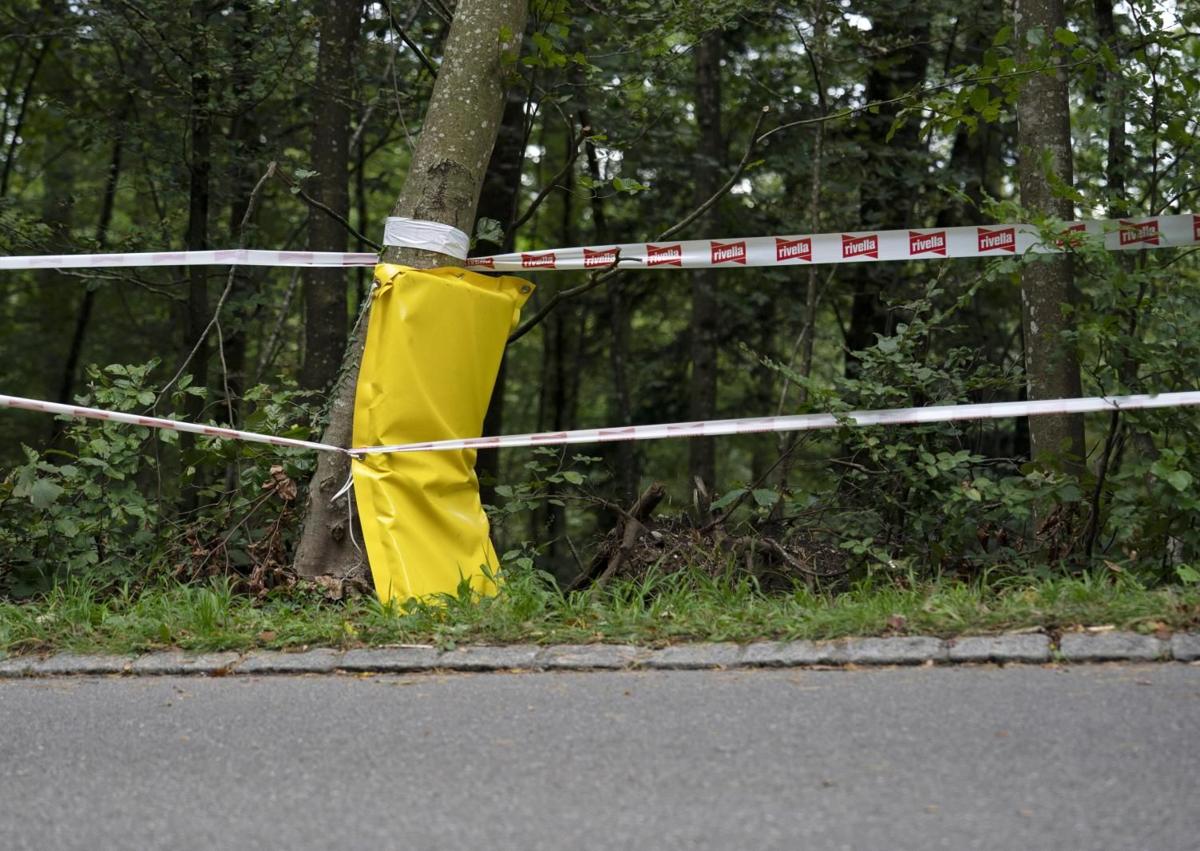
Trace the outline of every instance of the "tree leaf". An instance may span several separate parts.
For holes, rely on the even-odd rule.
[[[63,488],[49,479],[42,478],[35,482],[29,492],[29,498],[34,507],[40,510],[45,510],[53,504],[63,492]]]
[[[1185,470],[1175,470],[1170,472],[1164,477],[1167,482],[1179,492],[1185,491],[1192,484],[1193,478],[1191,474]]]

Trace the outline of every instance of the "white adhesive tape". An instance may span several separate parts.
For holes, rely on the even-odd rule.
[[[274,436],[214,426],[197,424],[165,418],[153,417],[4,395],[0,395],[0,408],[18,409],[113,422],[157,429],[191,433],[226,439],[261,443],[284,447],[345,453],[345,449],[328,444]]]
[[[467,258],[470,246],[469,235],[455,227],[437,222],[418,220],[401,217],[389,217],[386,221],[383,242],[385,246],[411,248],[432,251],[463,260]]]
[[[371,253],[317,252],[241,249],[195,251],[56,255],[0,256],[0,270],[125,267],[182,266],[205,265],[287,267],[346,267],[373,266],[378,263],[378,256]]]

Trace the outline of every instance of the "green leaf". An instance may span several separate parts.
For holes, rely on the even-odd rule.
[[[739,488],[727,492],[709,506],[713,510],[721,510],[731,505],[748,491],[746,488]]]
[[[1167,482],[1178,491],[1185,491],[1192,484],[1193,478],[1191,474],[1185,470],[1175,470],[1170,472],[1164,477]]]
[[[1057,42],[1065,46],[1069,47],[1074,45],[1078,42],[1078,38],[1077,34],[1065,28],[1060,27],[1055,29],[1054,37]]]
[[[1176,574],[1180,581],[1189,585],[1200,584],[1200,570],[1186,564],[1180,564],[1175,567]]]
[[[771,489],[756,489],[752,491],[752,496],[754,500],[759,506],[764,508],[773,506],[779,500],[779,493]]]
[[[476,222],[475,236],[478,241],[487,241],[497,245],[502,245],[504,237],[504,230],[501,222],[495,219],[483,217]]]
[[[575,485],[581,485],[584,483],[585,479],[583,475],[576,471],[567,470],[562,473],[562,477],[568,482]]]
[[[1008,26],[1004,26],[997,32],[992,41],[992,45],[998,47],[1007,44],[1010,40],[1012,33],[1012,27]]]
[[[29,493],[29,500],[36,509],[43,510],[49,508],[63,492],[63,488],[48,479],[38,479],[33,485]]]

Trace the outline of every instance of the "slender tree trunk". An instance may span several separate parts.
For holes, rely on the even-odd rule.
[[[124,124],[131,102],[126,98],[118,113],[114,128],[115,136],[109,166],[106,174],[99,218],[95,234],[96,247],[99,252],[104,250],[115,207],[115,198],[121,170],[124,141]],[[73,394],[87,329],[93,312],[97,290],[89,286],[84,293],[77,312],[69,348],[63,364],[58,395],[59,400],[65,403],[70,401]]]
[[[1036,216],[1051,216],[1068,221],[1075,217],[1071,200],[1058,196],[1052,187],[1051,174],[1068,187],[1073,180],[1068,83],[1065,70],[1056,68],[1024,78],[1019,95],[1018,108],[1019,181],[1022,205]],[[1073,345],[1063,339],[1071,329],[1071,318],[1063,309],[1075,303],[1072,260],[1069,254],[1048,255],[1023,267],[1021,285],[1025,347],[1025,368],[1029,399],[1038,399],[1081,396],[1081,385],[1078,359]],[[1034,461],[1059,466],[1076,473],[1081,472],[1084,455],[1084,427],[1082,415],[1050,415],[1030,419],[1031,454]],[[1016,0],[1014,21],[1019,62],[1033,61],[1035,51],[1029,42],[1031,32],[1040,31],[1042,44],[1051,41],[1056,28],[1065,26],[1063,0]]]
[[[258,174],[257,161],[260,131],[252,106],[254,31],[253,7],[249,0],[237,0],[233,5],[234,19],[232,86],[234,110],[229,129],[230,156],[229,187],[230,194],[228,232],[231,245],[255,244],[251,234],[242,234],[242,224]],[[231,271],[234,277],[226,308],[230,321],[222,323],[227,374],[224,383],[230,395],[220,408],[235,426],[240,419],[239,408],[247,380],[247,358],[248,328],[255,310],[253,306],[257,280],[243,267],[234,267]]]
[[[7,126],[7,113],[3,125],[0,125],[0,130],[11,138],[3,167],[0,171],[0,198],[6,197],[14,170],[17,153],[19,149],[23,126],[39,71],[50,49],[52,39],[48,36],[43,38],[34,56],[33,63],[23,90],[20,96],[14,123],[11,129]],[[8,90],[5,95],[11,96],[12,92]]]
[[[515,55],[525,23],[526,0],[459,0],[422,130],[405,185],[393,209],[394,215],[440,222],[471,232],[478,199],[503,113],[506,58]],[[296,557],[297,572],[309,576],[329,572],[345,575],[358,562],[347,538],[345,505],[334,505],[330,498],[349,476],[349,461],[343,456],[323,452],[309,487],[304,528]],[[329,422],[321,441],[345,447],[351,438],[355,386],[366,330],[365,320],[357,325],[332,395]],[[383,261],[421,268],[462,264],[453,258],[425,250],[387,248]]]
[[[311,185],[316,197],[345,218],[349,212],[349,154],[356,51],[362,11],[362,0],[323,0],[317,73],[313,103],[315,124],[311,153],[312,168],[317,172]],[[305,345],[300,377],[301,386],[314,391],[326,391],[336,379],[346,347],[348,319],[347,278],[343,269],[311,269],[306,272],[304,281]],[[310,210],[308,240],[310,251],[345,251],[348,237],[343,225],[322,213]]]
[[[725,159],[725,147],[720,124],[722,36],[720,31],[706,34],[696,46],[694,55],[695,109],[699,133],[695,172],[696,200],[700,204],[717,192]],[[692,274],[692,309],[690,343],[691,370],[689,404],[689,419],[706,420],[715,417],[717,399],[718,365],[717,329],[719,313],[716,269],[702,269]],[[693,438],[689,443],[689,487],[699,480],[711,497],[716,481],[715,442],[708,438]],[[710,237],[719,237],[719,218],[715,206],[700,220],[700,229]]]
[[[478,254],[513,251],[515,236],[512,226],[517,214],[516,210],[525,156],[526,137],[525,112],[526,97],[524,91],[515,88],[507,94],[502,119],[481,192],[477,217],[499,221],[504,231],[503,241],[499,244],[482,241],[475,247]],[[507,374],[507,352],[502,359],[493,394],[484,420],[484,435],[493,435],[503,433]],[[477,455],[476,471],[481,483],[481,499],[484,505],[494,504],[496,483],[500,472],[500,452],[484,452]]]
[[[924,155],[919,136],[920,125],[914,118],[905,122],[887,139],[901,104],[893,104],[863,116],[858,140],[868,153],[860,185],[860,228],[868,230],[905,228],[913,224],[913,209],[919,190],[912,177],[924,168]],[[929,16],[906,6],[887,7],[873,16],[871,36],[878,49],[890,51],[886,57],[873,63],[867,75],[865,98],[870,102],[890,99],[921,85],[927,76],[929,57]],[[877,334],[888,333],[888,314],[880,296],[897,292],[904,275],[903,264],[866,263],[850,271],[856,283],[846,338],[847,351],[853,353],[875,344]],[[848,375],[857,374],[857,361],[848,355],[845,368]],[[909,162],[921,163],[914,168],[906,167]]]
[[[610,421],[622,425],[632,425],[634,416],[631,378],[629,365],[631,358],[631,310],[626,278],[622,275],[616,275],[607,286],[607,306],[611,336],[609,349],[612,389],[609,403]],[[640,474],[636,441],[620,441],[610,445],[609,450],[615,466],[615,482],[620,505],[629,504],[637,497]],[[601,190],[599,163],[594,144],[588,141],[586,150],[589,173],[595,183],[591,193],[592,216],[595,242],[601,246],[611,241]],[[581,121],[587,120],[581,111]]]
[[[208,72],[209,11],[212,5],[205,0],[193,0],[190,10],[191,29],[191,82],[189,124],[191,142],[189,168],[189,205],[185,247],[189,250],[205,250],[209,247],[208,224],[210,197],[213,118],[211,110],[211,82]],[[202,340],[209,321],[208,270],[202,266],[191,266],[188,272],[188,294],[184,314],[184,335],[181,347],[181,358],[186,358],[198,341]],[[203,388],[208,386],[209,341],[202,341],[189,367],[194,386]],[[186,419],[197,421],[202,417],[205,400],[188,394],[185,404]],[[182,505],[185,511],[194,509],[198,503],[198,482],[193,482],[191,487],[185,489]],[[180,435],[180,448],[186,453],[195,442],[191,435]]]

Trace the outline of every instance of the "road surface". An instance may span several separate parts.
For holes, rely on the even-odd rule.
[[[1194,849],[1200,846],[1200,666],[1170,664],[1066,667],[955,667],[892,669],[370,676],[0,680],[0,846],[6,849],[472,849],[889,849]]]

